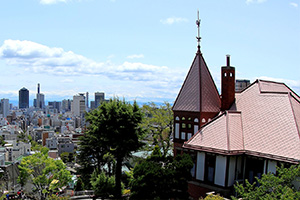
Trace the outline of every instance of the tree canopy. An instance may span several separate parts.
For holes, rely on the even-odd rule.
[[[246,180],[245,186],[241,184],[236,184],[235,188],[238,198],[247,199],[251,200],[260,199],[300,199],[300,191],[295,188],[295,184],[296,182],[300,183],[300,165],[296,166],[297,165],[293,165],[289,168],[285,168],[282,166],[277,168],[277,174],[267,173],[269,174],[263,174],[261,179],[256,178],[256,182],[251,184]],[[233,199],[238,199],[234,197],[233,197]]]
[[[145,117],[142,124],[147,132],[147,134],[146,135],[152,137],[147,139],[151,142],[150,148],[151,147],[157,145],[162,149],[162,156],[165,157],[167,156],[169,151],[172,150],[172,143],[171,139],[173,123],[173,114],[171,109],[171,105],[167,102],[165,102],[159,106],[153,102],[151,102],[147,104],[143,104],[142,111],[145,115]]]
[[[71,180],[71,176],[69,171],[66,168],[65,164],[60,160],[55,160],[48,157],[47,152],[43,148],[44,152],[39,152],[27,157],[23,158],[19,166],[20,174],[17,180],[23,185],[29,183],[33,184],[34,188],[40,199],[45,199],[50,193],[55,192],[60,188],[67,185]]]
[[[139,140],[143,134],[143,130],[140,124],[143,118],[143,115],[139,107],[135,101],[133,104],[115,98],[108,101],[110,102],[104,102],[96,109],[86,115],[86,119],[89,124],[87,131],[83,137],[81,137],[79,158],[84,169],[93,171],[96,169],[100,172],[105,164],[112,162],[112,156],[116,161],[115,170],[112,170],[115,172],[116,192],[115,197],[121,197],[121,175],[122,165],[125,158],[131,155],[132,152],[138,150],[143,144]]]
[[[193,165],[191,157],[187,154],[179,155],[174,158],[171,156],[163,157],[158,146],[156,146],[151,156],[134,167],[131,180],[131,199],[188,199],[188,195],[187,191],[188,187],[188,181],[191,177],[190,171]]]

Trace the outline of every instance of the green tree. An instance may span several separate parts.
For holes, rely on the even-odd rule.
[[[188,199],[188,195],[187,191],[188,187],[188,181],[191,177],[190,170],[192,168],[193,164],[192,160],[190,156],[186,154],[176,156],[175,158],[171,156],[163,157],[161,154],[158,146],[156,146],[151,156],[134,167],[133,172],[131,184],[131,199]]]
[[[167,102],[159,106],[152,102],[151,103],[145,104],[143,105],[142,110],[145,115],[145,117],[143,121],[143,126],[147,132],[148,137],[149,135],[151,136],[150,143],[151,141],[151,145],[150,147],[157,145],[162,149],[162,156],[165,157],[169,154],[168,153],[172,148],[172,142],[170,138],[171,138],[173,123],[173,113],[171,109],[171,105]]]
[[[20,174],[17,180],[23,185],[29,183],[33,184],[34,188],[40,199],[45,199],[52,192],[56,192],[60,188],[66,185],[71,181],[71,177],[70,173],[66,168],[65,164],[60,160],[55,160],[47,156],[47,151],[42,151],[44,152],[39,152],[27,157],[23,158],[19,166]]]
[[[112,177],[106,176],[105,172],[101,172],[100,174],[96,171],[94,171],[92,175],[91,182],[92,188],[94,191],[96,196],[100,196],[103,198],[107,198],[112,197],[112,194],[114,194],[115,184],[115,177],[111,176]]]
[[[99,107],[86,115],[86,119],[89,124],[88,129],[84,137],[81,137],[79,160],[80,159],[84,169],[97,169],[102,172],[103,165],[111,161],[111,157],[106,155],[111,154],[116,161],[115,168],[115,179],[116,183],[115,188],[116,193],[114,197],[121,198],[121,181],[122,165],[125,158],[130,156],[132,152],[138,150],[142,145],[139,139],[143,134],[143,130],[140,124],[143,118],[143,114],[135,101],[133,104],[114,98],[107,102],[102,103]]]
[[[282,166],[277,168],[277,174],[267,173],[269,174],[263,174],[261,179],[256,178],[256,182],[251,184],[246,180],[245,186],[237,183],[235,187],[236,192],[238,197],[246,200],[249,199],[253,200],[258,199],[300,199],[300,191],[295,189],[294,184],[296,182],[300,182],[300,165],[296,166],[297,165],[293,165],[289,168],[285,168]],[[238,198],[232,197],[234,200]]]
[[[64,163],[68,163],[69,161],[69,152],[64,152],[60,154],[61,159]]]
[[[4,146],[6,143],[4,139],[4,136],[0,136],[0,146]]]

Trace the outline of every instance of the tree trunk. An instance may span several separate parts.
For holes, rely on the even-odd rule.
[[[116,173],[115,171],[116,175],[115,177],[116,185],[115,190],[116,194],[116,198],[119,199],[120,199],[122,195],[121,190],[121,181],[122,165],[123,157],[119,156],[117,156],[116,163]]]

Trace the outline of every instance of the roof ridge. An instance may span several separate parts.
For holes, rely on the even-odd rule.
[[[300,127],[298,125],[297,120],[294,109],[293,105],[291,101],[291,98],[294,98],[299,104],[300,102],[298,100],[291,95],[290,94],[289,99],[290,104],[292,111],[293,115],[296,127],[297,127],[299,139],[300,139]]]
[[[230,149],[230,138],[229,127],[228,123],[229,125],[229,112],[228,115],[226,110],[225,112],[226,122],[226,126],[227,140],[227,148],[230,152],[231,147]]]
[[[187,80],[190,73],[191,73],[192,67],[194,64],[199,53],[200,52],[197,52],[193,60],[191,67],[190,67],[188,72],[181,87],[179,92],[176,98],[172,107],[172,111],[173,110],[176,104],[183,89],[183,87],[185,84]]]

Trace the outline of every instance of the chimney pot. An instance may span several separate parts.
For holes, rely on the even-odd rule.
[[[230,55],[228,53],[226,56],[227,64],[227,66],[230,66]]]

